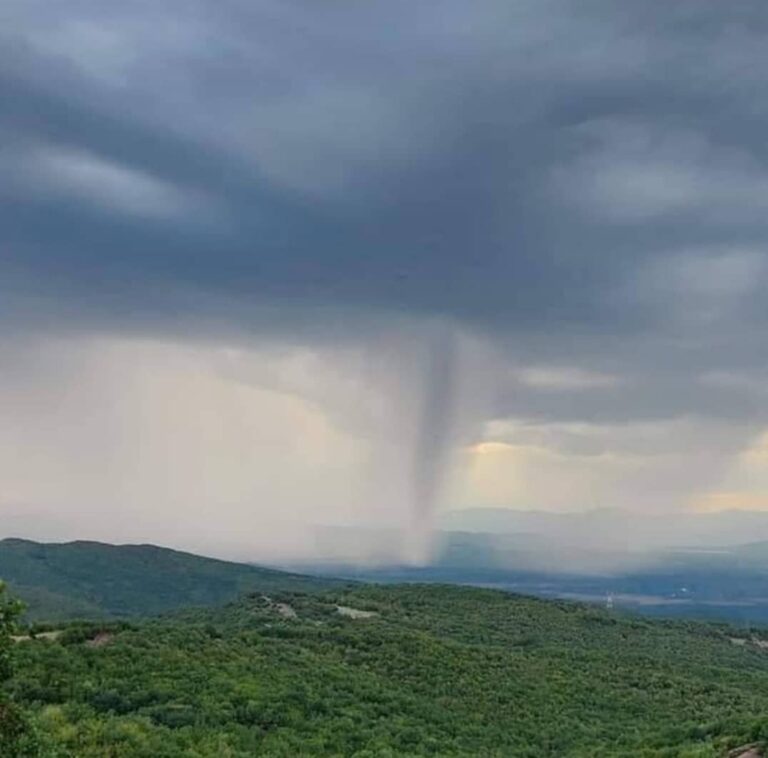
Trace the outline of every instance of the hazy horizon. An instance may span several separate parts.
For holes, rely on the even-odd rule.
[[[622,573],[664,566],[672,556],[685,554],[740,555],[741,549],[768,542],[768,512],[740,510],[662,514],[608,508],[579,511],[561,512],[498,508],[464,508],[436,513],[430,547],[417,557],[402,548],[409,544],[408,523],[390,526],[343,523],[306,523],[293,530],[289,538],[275,541],[273,531],[266,541],[215,533],[203,539],[177,534],[164,542],[154,530],[125,532],[118,541],[101,532],[88,530],[81,525],[51,525],[41,519],[31,526],[29,514],[7,514],[0,530],[0,539],[11,538],[48,543],[91,541],[113,544],[148,544],[231,561],[311,570],[325,567],[382,568],[406,565],[439,566],[450,556],[451,546],[467,537],[480,537],[494,554],[499,567],[562,573]]]

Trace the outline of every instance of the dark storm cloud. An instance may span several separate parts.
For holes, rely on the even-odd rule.
[[[754,400],[735,383],[728,387],[690,383],[715,370],[760,371],[767,357],[755,324],[764,324],[766,214],[768,210],[766,45],[768,15],[762,2],[463,2],[311,3],[307,2],[67,3],[9,1],[0,13],[1,265],[5,323],[49,311],[62,324],[140,323],[143,330],[166,330],[208,310],[227,329],[259,328],[259,306],[278,306],[285,322],[344,308],[362,314],[440,316],[488,335],[520,362],[577,363],[634,379],[577,406],[513,384],[501,408],[546,414],[621,415],[696,412],[714,403],[719,414],[750,415]]]

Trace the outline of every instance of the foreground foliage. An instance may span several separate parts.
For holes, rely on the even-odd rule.
[[[23,611],[23,606],[18,600],[7,598],[5,584],[0,580],[0,755],[4,758],[18,758],[43,755],[43,750],[26,716],[16,703],[12,702],[7,696],[4,687],[12,672],[11,664],[13,645],[12,633],[17,630],[16,621]]]
[[[768,652],[750,641],[735,645],[726,627],[625,618],[580,605],[542,601],[481,589],[413,585],[355,588],[329,594],[254,595],[218,611],[194,611],[159,620],[108,627],[72,625],[56,640],[32,640],[16,645],[17,671],[10,684],[15,701],[32,710],[40,730],[61,746],[62,755],[91,756],[346,756],[719,756],[732,746],[768,737]],[[337,605],[377,614],[362,618],[340,614]]]

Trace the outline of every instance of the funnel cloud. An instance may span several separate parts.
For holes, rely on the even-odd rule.
[[[455,420],[457,355],[456,336],[448,325],[440,325],[432,329],[425,346],[421,413],[417,426],[412,473],[412,521],[409,531],[410,544],[407,548],[406,557],[410,562],[421,563],[428,561],[430,550],[430,539],[435,513],[450,461]]]

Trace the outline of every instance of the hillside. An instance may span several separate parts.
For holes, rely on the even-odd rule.
[[[55,620],[73,618],[126,617],[155,614],[183,607],[224,603],[250,591],[300,590],[311,591],[333,586],[334,580],[326,580],[207,558],[151,545],[114,545],[81,541],[62,544],[44,544],[18,539],[5,539],[0,542],[0,577],[7,582],[12,592],[26,602],[30,619]]]
[[[381,587],[363,586],[325,593],[258,593],[223,608],[182,612],[172,618],[111,627],[73,627],[56,640],[34,640],[16,644],[16,676],[11,682],[12,695],[32,712],[42,733],[77,756],[310,756],[314,755],[375,756],[667,756],[723,756],[729,749],[768,738],[768,653],[756,639],[722,627],[631,618],[576,604],[539,600],[477,588],[413,585]]]

